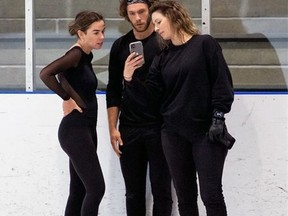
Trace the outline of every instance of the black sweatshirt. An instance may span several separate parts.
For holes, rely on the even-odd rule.
[[[109,65],[109,77],[106,96],[107,108],[114,107],[120,107],[120,125],[143,127],[158,124],[161,122],[161,117],[159,112],[160,106],[159,101],[150,100],[147,104],[147,100],[139,96],[140,94],[131,89],[127,89],[123,80],[123,73],[126,60],[130,53],[129,50],[129,43],[137,41],[132,30],[130,32],[118,39],[113,44],[110,52]],[[160,48],[157,35],[154,31],[150,36],[142,40],[144,51],[145,64],[140,68],[135,71],[134,76],[138,78],[139,82],[144,82],[149,71],[149,68],[155,56],[160,53]]]
[[[153,96],[161,100],[161,112],[164,122],[163,128],[168,131],[188,136],[199,133],[207,132],[211,122],[213,110],[217,110],[226,113],[230,111],[234,96],[232,80],[230,72],[222,53],[222,49],[215,39],[208,35],[198,35],[192,37],[187,43],[177,46],[170,44],[168,48],[162,51],[160,55],[155,58],[150,70],[147,80],[144,84],[135,78],[130,82],[125,82],[128,88],[141,93],[141,98],[149,98]]]

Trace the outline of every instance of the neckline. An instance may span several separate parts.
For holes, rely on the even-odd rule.
[[[86,53],[80,45],[76,43],[76,45],[75,43],[72,47],[71,46],[69,50],[76,48],[81,50],[81,52],[88,56],[92,53],[91,52],[88,54]]]
[[[70,49],[72,49],[74,47],[79,47],[82,51],[84,53],[87,55],[88,55],[93,51],[88,52],[90,53],[85,52],[81,45],[77,42],[73,45],[72,46]]]
[[[141,39],[137,39],[134,34],[133,30],[131,30],[132,35],[134,40],[144,42],[148,40],[149,40],[149,38],[155,34],[158,34],[154,31],[149,35],[145,38]]]
[[[184,43],[178,45],[174,45],[171,41],[170,45],[172,49],[179,49],[187,46],[193,39],[196,35],[195,35],[190,38]]]

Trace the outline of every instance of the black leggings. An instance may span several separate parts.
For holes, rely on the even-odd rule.
[[[65,212],[65,216],[97,216],[99,206],[105,191],[105,184],[97,153],[97,142],[96,123],[97,119],[89,117],[89,118],[75,110],[71,113],[63,118],[59,127],[58,136],[62,149],[66,152],[69,157],[70,179],[70,190]]]

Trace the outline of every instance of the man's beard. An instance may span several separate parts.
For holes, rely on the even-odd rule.
[[[151,20],[151,18],[150,15],[146,21],[146,24],[144,28],[142,29],[143,28],[139,29],[137,26],[136,24],[136,26],[132,24],[133,28],[138,32],[145,32],[149,27]]]

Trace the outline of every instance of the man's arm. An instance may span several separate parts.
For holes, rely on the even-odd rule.
[[[119,158],[121,156],[121,152],[119,149],[119,145],[123,145],[123,144],[119,130],[117,128],[118,119],[119,115],[119,108],[115,106],[116,107],[109,107],[107,110],[108,117],[109,131],[110,137],[110,141],[112,145],[113,149]]]

